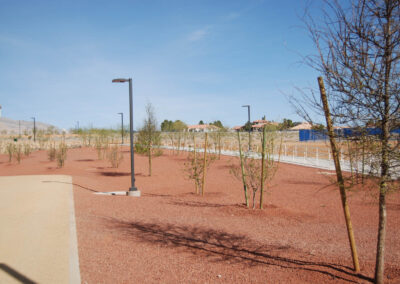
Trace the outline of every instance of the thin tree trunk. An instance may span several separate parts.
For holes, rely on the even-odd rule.
[[[386,227],[386,194],[387,186],[386,182],[382,182],[380,186],[379,203],[379,219],[378,232],[377,253],[376,257],[375,278],[375,283],[384,283],[383,279],[384,271],[384,255],[385,249]]]
[[[386,210],[386,196],[390,162],[389,157],[389,138],[390,134],[389,129],[389,115],[390,111],[389,90],[389,80],[391,73],[391,64],[393,51],[390,46],[391,44],[391,21],[388,19],[385,30],[385,71],[384,92],[383,96],[384,102],[384,115],[382,121],[382,134],[381,138],[382,142],[382,148],[381,152],[382,156],[381,167],[381,175],[379,201],[379,215],[378,236],[377,249],[375,273],[375,282],[380,284],[383,283],[384,269],[384,256],[385,248],[386,226],[386,221],[387,217]],[[393,4],[391,0],[386,3],[386,8],[387,18],[391,20],[392,16],[389,12],[389,4]]]
[[[242,181],[244,189],[245,201],[247,209],[249,207],[249,203],[247,189],[246,181],[246,177],[243,160],[243,156],[241,146],[241,141],[240,134],[238,131],[238,135],[239,151],[240,159],[242,175]]]
[[[197,165],[196,148],[196,142],[195,135],[193,136],[194,150],[194,163],[193,168],[194,166],[195,176],[197,173]],[[197,176],[195,179],[195,186],[196,194],[199,194],[199,188],[197,182]]]
[[[208,134],[206,131],[205,135],[204,152],[204,157],[203,168],[203,172],[202,189],[202,196],[204,196],[204,191],[206,178],[206,174],[207,158],[207,142]]]
[[[218,160],[220,160],[221,154],[221,133],[218,133]]]
[[[355,173],[354,175],[353,162],[354,164],[353,156],[353,152],[352,150],[354,149],[351,149],[350,143],[347,139],[346,143],[347,142],[348,153],[350,168],[351,177],[351,181],[352,183],[356,182],[354,180],[355,176],[354,178]]]
[[[260,209],[263,209],[263,200],[264,184],[264,180],[265,164],[266,140],[266,127],[264,127],[263,130],[262,147],[261,172],[261,177],[260,175],[261,182],[260,201]]]
[[[249,130],[249,139],[248,144],[249,142],[248,148],[250,152],[251,150],[251,133]]]
[[[361,183],[364,184],[364,180],[365,168],[365,145],[366,141],[363,136],[362,139],[362,168],[361,179]]]
[[[330,116],[330,112],[325,89],[323,79],[322,77],[318,77],[318,81],[319,85],[321,98],[323,105],[327,126],[332,152],[333,157],[336,171],[337,179],[340,191],[341,198],[347,229],[350,246],[352,254],[353,264],[355,272],[359,272],[360,270],[356,245],[350,215],[344,183],[344,180],[341,169],[339,155],[333,129],[332,121]]]
[[[152,174],[152,144],[150,141],[149,146],[148,152],[149,166],[149,176],[153,175]]]

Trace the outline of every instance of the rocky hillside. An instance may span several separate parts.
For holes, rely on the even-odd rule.
[[[20,128],[21,134],[24,134],[25,132],[32,133],[33,127],[33,121],[15,120],[3,117],[1,117],[0,120],[0,134],[18,134],[19,132],[19,126]],[[52,125],[36,121],[36,129],[39,130],[45,130],[52,129],[61,132],[62,130]]]

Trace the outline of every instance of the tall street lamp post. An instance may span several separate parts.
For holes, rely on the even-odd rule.
[[[250,152],[251,148],[251,127],[250,112],[250,105],[244,105],[241,107],[247,107],[248,109],[248,123],[249,127],[248,131],[249,133],[249,138],[248,149]]]
[[[140,191],[135,187],[134,166],[134,161],[133,132],[133,110],[132,89],[132,78],[125,79],[123,78],[118,78],[111,81],[114,83],[122,83],[129,82],[129,93],[130,113],[130,144],[131,164],[131,186],[128,191],[127,195],[131,196],[135,196],[139,197],[140,195]]]
[[[121,136],[122,140],[121,144],[124,144],[124,133],[123,118],[123,113],[118,113],[121,117]]]
[[[33,119],[34,126],[33,131],[34,139],[34,143],[36,140],[36,126],[35,117],[31,117],[31,119]]]

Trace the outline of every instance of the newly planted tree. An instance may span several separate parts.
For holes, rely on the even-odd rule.
[[[375,1],[353,0],[347,3],[335,1],[326,1],[328,10],[325,14],[325,21],[316,23],[311,16],[305,21],[319,53],[314,57],[307,57],[305,61],[323,75],[325,81],[326,95],[326,103],[329,107],[329,112],[333,125],[347,125],[357,129],[365,129],[371,124],[379,130],[375,138],[376,151],[372,159],[378,163],[379,167],[375,174],[379,177],[377,185],[379,193],[379,218],[375,276],[375,281],[383,284],[384,272],[384,256],[387,218],[386,209],[386,197],[391,186],[396,186],[393,181],[399,171],[400,160],[399,149],[399,140],[395,131],[400,125],[400,6],[398,0],[379,0]],[[309,93],[304,97],[306,103],[320,114],[327,114],[320,97],[314,93]],[[305,116],[310,117],[305,102],[299,104],[295,102],[300,107],[299,111]]]
[[[264,127],[262,146],[263,144],[262,157],[261,159],[255,158],[254,153],[247,151],[249,152],[242,153],[241,146],[242,148],[240,136],[238,136],[239,144],[240,166],[236,165],[231,165],[231,173],[238,179],[242,181],[244,187],[245,195],[246,205],[248,208],[247,190],[251,190],[252,202],[252,208],[256,209],[256,196],[259,190],[260,192],[260,209],[263,209],[263,200],[264,192],[266,192],[278,168],[280,146],[278,152],[278,158],[275,157],[274,152],[276,144],[276,135],[275,131],[268,131]]]
[[[10,142],[6,145],[6,151],[8,155],[8,162],[10,163],[12,160],[12,158],[16,148],[14,143]]]
[[[18,165],[21,161],[23,152],[22,149],[23,149],[21,144],[17,144],[15,147],[14,156],[16,160],[18,163]]]
[[[119,145],[115,144],[113,146],[109,147],[107,155],[107,157],[113,168],[118,168],[123,159],[123,154]]]
[[[239,149],[240,165],[242,181],[243,186],[244,190],[245,201],[246,207],[249,207],[248,193],[247,189],[246,174],[244,164],[244,160],[243,155],[241,141],[240,134],[239,132],[237,133],[238,139]],[[235,176],[239,176],[239,175],[233,168],[233,174],[234,172]]]
[[[29,156],[31,154],[32,150],[32,148],[30,144],[28,143],[24,143],[23,148],[24,154],[25,156]]]
[[[260,209],[263,209],[263,199],[265,187],[267,190],[278,168],[281,152],[283,138],[278,141],[276,132],[276,128],[269,128],[266,124],[263,129],[262,141],[261,160],[261,171],[260,180],[261,184],[260,199]],[[278,151],[275,155],[275,147],[278,146],[277,149]]]
[[[50,143],[49,148],[47,152],[48,156],[48,158],[50,161],[54,161],[56,157],[57,149],[55,145],[55,143]]]
[[[65,165],[65,161],[67,157],[67,152],[68,148],[66,144],[62,142],[63,143],[60,143],[58,148],[56,152],[57,165],[60,169],[61,168]]]
[[[98,134],[95,138],[95,146],[97,153],[98,158],[99,160],[103,160],[106,155],[106,153],[108,148],[109,140],[108,142],[108,137],[104,134]]]
[[[196,148],[196,142],[195,135],[193,136],[194,146],[193,152],[189,153],[187,160],[184,165],[185,167],[185,172],[188,178],[194,181],[196,194],[200,194],[204,195],[205,189],[206,173],[211,164],[215,160],[215,156],[207,152],[207,132],[205,138],[203,157],[198,154]]]
[[[147,154],[148,158],[148,162],[149,176],[153,175],[152,174],[152,158],[156,153],[156,156],[161,155],[160,150],[158,147],[160,143],[161,137],[160,131],[157,128],[157,121],[155,115],[154,109],[150,102],[146,106],[146,117],[142,127],[139,131],[138,135],[137,148],[140,147],[142,148],[142,153]]]

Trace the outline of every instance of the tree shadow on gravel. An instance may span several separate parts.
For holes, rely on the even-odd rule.
[[[129,172],[118,172],[108,171],[104,171],[102,172],[98,172],[98,174],[103,176],[110,177],[116,177],[129,176],[132,174]],[[141,173],[135,173],[135,176],[145,176]]]
[[[114,172],[109,171],[105,172],[100,172],[99,174],[103,176],[112,177],[131,176],[130,175],[132,174],[129,172]],[[135,175],[137,175],[136,173]]]
[[[174,200],[176,201],[171,201],[169,204],[180,206],[191,207],[207,207],[216,208],[228,206],[233,206],[231,205],[215,204],[211,203],[194,201],[184,201]]]
[[[148,193],[145,192],[144,191],[143,196],[148,197],[170,197],[172,196],[168,194],[164,194]]]
[[[120,231],[125,237],[129,237],[137,241],[145,243],[161,245],[173,249],[178,249],[184,253],[189,253],[203,257],[208,257],[212,261],[219,262],[238,263],[245,264],[249,266],[264,265],[269,265],[291,270],[301,270],[330,276],[331,278],[354,283],[358,283],[360,280],[373,281],[373,279],[361,274],[355,274],[349,267],[330,263],[304,260],[279,256],[283,254],[293,252],[297,253],[294,248],[287,246],[261,244],[243,235],[235,234],[198,227],[158,223],[149,223],[136,221],[130,222],[123,221],[112,218],[107,218],[106,226],[110,229]]]
[[[91,162],[96,160],[93,159],[79,159],[74,161],[81,162]]]
[[[41,182],[48,183],[57,183],[70,184],[74,186],[76,186],[89,191],[94,192],[100,192],[98,191],[84,186],[74,183],[65,182],[59,181],[43,181]]]
[[[332,185],[334,185],[337,183],[332,183],[327,185],[325,182],[317,181],[307,181],[305,180],[301,181],[297,179],[295,180],[289,179],[285,179],[281,181],[286,184],[297,185],[297,184],[306,185],[318,186],[319,185],[323,187],[321,188],[326,188]]]

